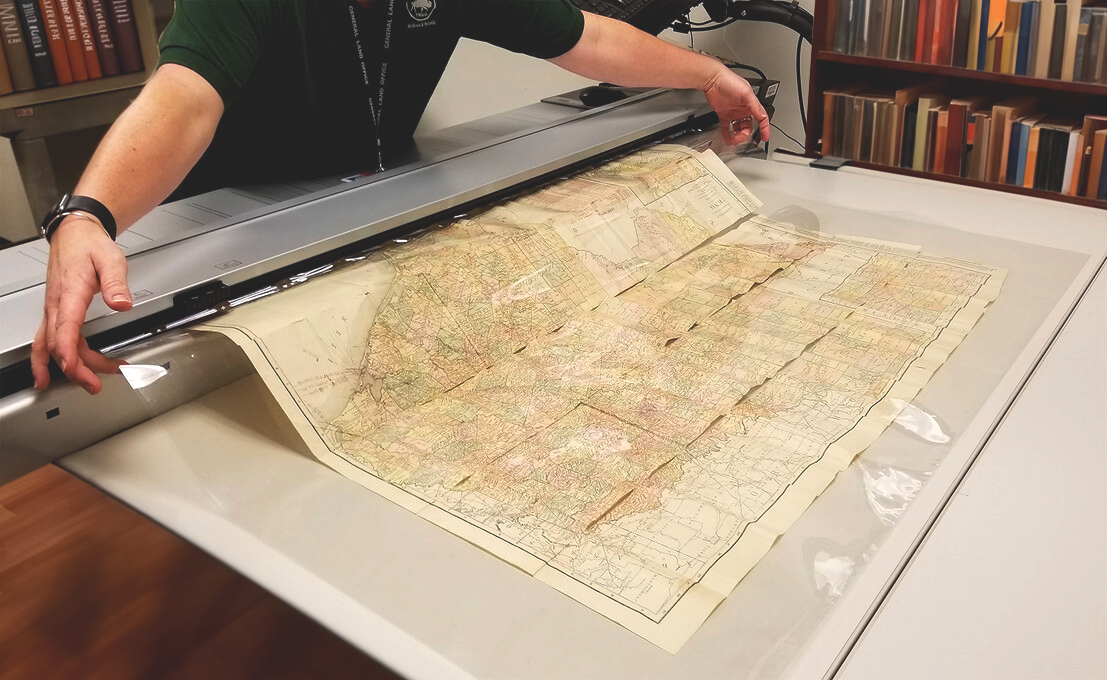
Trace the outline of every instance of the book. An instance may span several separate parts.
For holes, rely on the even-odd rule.
[[[852,54],[850,43],[850,30],[853,19],[853,4],[859,0],[838,0],[835,28],[833,50],[836,53],[847,54]]]
[[[942,93],[934,93],[919,96],[917,112],[916,131],[914,137],[915,145],[911,168],[918,171],[925,171],[927,167],[926,161],[929,157],[929,142],[933,139],[928,133],[932,108],[936,116],[936,107],[948,104],[950,100],[949,96]]]
[[[883,56],[890,59],[899,59],[900,45],[903,35],[903,12],[905,4],[905,0],[890,0],[889,26],[886,32],[887,46]]]
[[[7,63],[6,54],[4,49],[0,48],[0,96],[8,94],[14,91]]]
[[[1028,45],[1025,68],[1023,75],[1032,76],[1036,68],[1036,61],[1038,47],[1040,4],[1040,0],[1031,0],[1030,7],[1030,14],[1027,31],[1028,31]]]
[[[976,95],[976,96],[952,99],[949,105],[948,127],[946,139],[945,165],[941,172],[959,177],[965,175],[965,168],[966,147],[969,143],[968,138],[968,131],[974,114],[977,110],[986,106],[990,99],[989,95]]]
[[[1056,80],[1061,80],[1065,38],[1065,29],[1067,21],[1067,13],[1068,5],[1064,3],[1054,5],[1053,31],[1050,43],[1050,51],[1047,77]]]
[[[938,125],[939,115],[942,107],[932,107],[927,113],[924,143],[924,164],[923,169],[928,172],[932,172],[933,168],[935,143],[938,132]]]
[[[1068,142],[1066,146],[1065,161],[1063,172],[1061,193],[1071,196],[1072,181],[1075,165],[1077,151],[1080,146],[1080,142],[1081,134],[1079,129],[1070,131]]]
[[[1012,73],[1018,75],[1027,75],[1028,61],[1031,43],[1031,36],[1036,34],[1032,21],[1035,7],[1037,3],[1029,0],[1020,4],[1020,13],[1017,45],[1015,46],[1014,63]]]
[[[940,174],[946,174],[946,158],[948,150],[947,142],[949,126],[949,110],[948,105],[938,109],[935,129],[933,137],[933,145],[931,161],[928,167],[929,171]]]
[[[1037,101],[1034,97],[1017,96],[1005,99],[997,103],[992,110],[992,123],[989,156],[986,162],[985,181],[1006,183],[1008,154],[1010,144],[1011,126],[1015,119],[1029,114],[1037,106]]]
[[[111,26],[110,14],[106,4],[107,0],[86,0],[89,18],[96,44],[97,55],[103,77],[117,76],[120,72],[120,67]]]
[[[900,151],[899,152],[899,167],[910,169],[913,161],[915,146],[916,125],[919,107],[917,99],[916,102],[905,107],[902,129],[903,131]]]
[[[1094,199],[1099,197],[1099,189],[1101,185],[1104,166],[1105,145],[1107,145],[1107,129],[1102,129],[1095,132],[1093,137],[1092,150],[1090,157],[1090,170],[1085,197]]]
[[[1015,56],[1018,44],[1019,24],[1021,18],[1022,6],[1026,0],[1011,0],[1007,5],[1007,11],[1001,36],[1003,43],[997,72],[1010,74],[1014,73]]]
[[[889,0],[870,0],[870,11],[867,23],[866,48],[865,55],[876,58],[882,58],[883,53],[886,19],[888,8]]]
[[[1020,123],[1019,126],[1023,129],[1020,138],[1020,144],[1018,156],[1018,163],[1013,182],[1009,183],[1026,188],[1033,188],[1035,172],[1037,166],[1041,129],[1028,123]]]
[[[1107,151],[1102,156],[1101,160],[1099,181],[1098,188],[1096,195],[1097,200],[1103,201],[1107,199]]]
[[[75,14],[72,5],[75,0],[55,0],[59,13],[69,63],[75,83],[88,80],[88,72],[85,64],[82,45]]]
[[[931,55],[934,27],[934,13],[936,0],[919,0],[919,8],[914,61],[922,63],[931,63]]]
[[[1077,41],[1082,4],[1082,0],[1067,0],[1067,21],[1065,31],[1065,41],[1062,60],[1061,81],[1072,81],[1075,68],[1076,45]]]
[[[1081,141],[1083,145],[1077,152],[1077,157],[1074,163],[1076,167],[1074,177],[1073,195],[1085,195],[1088,177],[1090,169],[1089,161],[1095,133],[1102,129],[1107,129],[1107,116],[1089,115],[1084,116],[1081,132]]]
[[[1083,11],[1091,11],[1092,15],[1085,43],[1084,57],[1082,63],[1083,81],[1093,83],[1103,82],[1104,72],[1104,65],[1107,61],[1107,44],[1107,9],[1097,8]]]
[[[102,77],[95,41],[89,19],[86,10],[85,0],[70,0],[74,11],[85,64],[89,79],[97,79]]]
[[[1060,116],[1049,116],[1038,124],[1046,146],[1045,155],[1039,148],[1039,156],[1034,183],[1035,187],[1048,191],[1060,193],[1064,191],[1067,175],[1075,161],[1075,147],[1069,154],[1074,137],[1078,137],[1080,132],[1080,124],[1072,119]]]
[[[0,0],[0,35],[6,55],[11,79],[15,91],[33,90],[36,86],[35,79],[30,60],[30,55],[26,46],[18,11],[15,4],[15,0]]]
[[[899,59],[909,61],[913,59],[915,53],[918,30],[919,18],[919,0],[904,0],[903,36],[900,42]]]
[[[968,63],[970,27],[973,4],[973,0],[957,0],[951,63],[952,66],[964,68]]]
[[[989,0],[982,0],[980,12],[980,22],[978,40],[976,70],[990,70],[987,65],[987,57],[989,44],[989,40],[993,38],[993,33],[990,27],[992,7],[993,3]]]
[[[27,48],[33,75],[38,88],[52,87],[58,84],[55,74],[47,37],[36,0],[17,0],[17,6]]]
[[[1012,121],[1008,138],[1008,151],[1005,171],[1003,173],[1004,183],[1011,185],[1021,185],[1019,174],[1020,170],[1025,167],[1026,156],[1028,149],[1028,134],[1029,126],[1021,120]]]
[[[1027,74],[1039,78],[1047,78],[1049,73],[1052,41],[1055,27],[1056,0],[1040,0],[1038,11],[1036,50],[1033,60],[1034,68]]]
[[[1083,8],[1077,28],[1077,33],[1075,50],[1073,80],[1078,81],[1083,81],[1083,66],[1086,49],[1087,37],[1092,16],[1092,12],[1087,8]]]
[[[825,90],[824,95],[823,144],[822,153],[825,156],[849,157],[844,152],[844,133],[845,111],[847,106],[852,107],[851,96],[867,88],[867,83],[858,83],[850,85]]]
[[[966,62],[965,67],[974,70],[978,69],[980,33],[981,17],[982,13],[986,11],[984,0],[971,0],[969,31],[969,39],[966,56]]]
[[[56,6],[55,0],[39,0],[40,14],[42,18],[51,55],[56,78],[59,85],[65,85],[73,82],[72,72],[69,63],[65,40],[60,16]]]
[[[121,73],[127,73],[138,72],[144,70],[143,60],[132,8],[130,0],[110,0],[109,8],[111,13],[112,27]]]
[[[937,65],[950,66],[952,61],[954,30],[956,16],[957,0],[936,0],[934,31],[932,50],[932,63]]]
[[[905,119],[907,106],[916,105],[916,116],[918,99],[921,93],[927,90],[935,89],[941,84],[941,80],[931,80],[921,83],[902,88],[896,90],[894,96],[892,127],[890,133],[893,140],[901,140],[907,132]],[[889,165],[902,166],[902,144],[893,143],[892,156],[889,161]],[[910,167],[910,161],[905,167]]]
[[[990,140],[991,122],[991,112],[975,112],[975,139],[969,160],[969,170],[966,176],[971,179],[984,180],[984,168]]]

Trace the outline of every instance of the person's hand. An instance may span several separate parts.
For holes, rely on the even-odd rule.
[[[116,373],[121,362],[111,360],[90,349],[80,330],[95,292],[100,292],[105,303],[113,310],[124,311],[131,309],[132,299],[126,282],[127,266],[124,255],[96,221],[80,215],[71,215],[56,229],[51,238],[43,319],[32,344],[31,363],[36,389],[45,389],[50,381],[48,366],[51,355],[70,379],[91,394],[98,393],[103,385],[95,373]]]
[[[720,127],[724,141],[731,145],[739,145],[749,140],[755,128],[760,129],[761,141],[768,141],[770,134],[770,122],[768,114],[757,98],[748,82],[721,64],[718,71],[704,89],[707,100],[719,117]]]

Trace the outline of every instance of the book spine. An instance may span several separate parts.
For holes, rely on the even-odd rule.
[[[934,20],[933,12],[936,0],[919,0],[919,7],[916,36],[916,40],[914,61],[922,63],[928,63],[930,55]]]
[[[14,91],[22,91],[34,89],[36,85],[29,54],[27,49],[19,16],[14,0],[0,0],[0,35],[6,55]]]
[[[81,82],[88,80],[88,72],[84,61],[83,50],[76,19],[72,6],[73,0],[56,0],[62,22],[63,34],[65,41],[68,58],[74,81]]]
[[[889,29],[886,33],[887,47],[884,57],[891,59],[899,59],[903,34],[903,29],[905,0],[891,0],[891,10],[889,20]]]
[[[1031,17],[1031,9],[1034,3],[1028,1],[1021,4],[1020,11],[1018,41],[1015,47],[1014,62],[1012,73],[1016,75],[1026,75],[1027,71],[1027,61],[1029,52],[1030,36],[1032,32],[1030,29]]]
[[[943,18],[947,12],[946,7],[957,0],[934,0],[933,10],[928,20],[930,31],[928,39],[929,52],[927,58],[927,63],[938,65],[944,65],[940,58],[943,38],[948,34],[943,23]]]
[[[110,0],[110,6],[112,25],[121,72],[126,73],[138,72],[144,69],[137,29],[130,0]]]
[[[838,0],[835,28],[835,35],[833,49],[835,53],[849,54],[849,33],[851,18],[850,14],[852,5],[855,0]]]
[[[1102,201],[1107,201],[1107,153],[1105,153],[1102,158],[1101,162],[1099,182],[1096,197],[1097,200]]]
[[[919,19],[919,0],[905,0],[903,24],[903,34],[900,44],[899,59],[907,61],[914,59]]]
[[[18,0],[18,8],[34,79],[38,88],[54,87],[58,84],[55,74],[48,42],[37,4],[35,0]]]
[[[56,79],[59,85],[65,85],[73,82],[73,76],[69,63],[65,39],[60,16],[54,0],[39,0],[40,15],[42,19],[49,48],[51,52]]]
[[[1064,168],[1062,172],[1062,188],[1059,190],[1066,195],[1071,195],[1072,181],[1072,177],[1075,165],[1076,153],[1080,139],[1080,131],[1071,131],[1068,136]]]
[[[5,51],[1,46],[0,48],[0,96],[8,94],[14,91],[14,87],[12,82]]]
[[[986,70],[987,56],[987,51],[990,37],[989,26],[989,13],[991,9],[989,0],[982,0],[981,4],[980,13],[978,40],[976,62],[976,70]]]
[[[956,18],[953,43],[952,66],[964,68],[968,63],[968,57],[970,37],[970,28],[973,6],[973,0],[959,0],[956,7]]]
[[[1048,78],[1050,66],[1052,41],[1056,11],[1056,5],[1054,0],[1041,0],[1038,10],[1036,44],[1036,53],[1034,57],[1034,67],[1031,75],[1038,78]]]
[[[1033,76],[1037,67],[1036,62],[1038,47],[1039,24],[1040,12],[1040,0],[1033,0],[1029,3],[1030,9],[1030,15],[1028,20],[1024,25],[1028,26],[1028,36],[1026,62],[1024,75]]]
[[[1097,77],[1101,68],[1100,64],[1103,57],[1103,41],[1101,34],[1106,24],[1107,18],[1102,12],[1095,12],[1090,21],[1088,34],[1085,39],[1085,53],[1083,61],[1083,82],[1097,83]]]
[[[1089,9],[1082,9],[1077,31],[1073,74],[1072,79],[1075,81],[1084,81],[1084,60],[1087,40],[1092,14]]]
[[[1047,77],[1051,79],[1061,80],[1067,18],[1067,4],[1057,4],[1054,9],[1054,22],[1050,48],[1050,53]]]
[[[999,62],[997,71],[1001,73],[1013,73],[1014,63],[1014,55],[1017,50],[1018,38],[1018,23],[1021,16],[1021,2],[1008,2],[1007,9],[1003,30],[1000,36],[1003,42],[1002,50],[999,55]]]
[[[918,111],[919,109],[917,102],[910,105],[905,109],[904,118],[902,140],[902,146],[900,154],[900,167],[908,169],[912,168],[915,149],[915,140]]]
[[[1016,122],[1011,125],[1010,134],[1008,140],[1008,151],[1004,170],[1001,181],[1006,184],[1016,185],[1021,183],[1019,172],[1020,168],[1024,168],[1025,162],[1026,145],[1023,139],[1023,123]]]
[[[108,77],[117,75],[121,72],[111,25],[110,14],[104,0],[87,0],[87,6],[89,18],[96,44],[97,55],[103,76]]]
[[[95,41],[86,8],[85,0],[71,0],[74,11],[84,59],[89,79],[97,79],[103,76],[97,55]]]

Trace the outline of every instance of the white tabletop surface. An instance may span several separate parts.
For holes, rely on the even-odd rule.
[[[210,552],[406,676],[436,678],[454,674],[512,678],[819,677],[833,670],[899,573],[1107,253],[1102,211],[853,169],[833,173],[769,162],[739,161],[732,167],[766,203],[765,214],[826,231],[920,244],[930,251],[1009,268],[1003,294],[915,402],[937,416],[953,437],[947,445],[933,445],[891,428],[826,490],[677,655],[669,655],[502,562],[393,505],[308,458],[255,380],[246,380],[163,415],[63,460],[62,464]],[[892,506],[874,502],[872,479],[903,478],[915,485]],[[850,565],[833,573],[826,566]]]
[[[843,680],[917,678],[978,679],[1107,678],[1107,532],[1103,525],[1107,511],[1107,275],[1102,271],[987,445],[926,540],[845,663],[839,676]]]

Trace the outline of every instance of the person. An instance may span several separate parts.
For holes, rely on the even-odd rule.
[[[582,12],[565,0],[267,0],[177,0],[174,16],[159,42],[159,66],[137,97],[108,130],[72,193],[99,201],[111,213],[120,232],[170,196],[308,172],[328,173],[381,165],[390,148],[410,138],[459,37],[469,37],[538,57],[586,78],[633,86],[701,89],[719,117],[724,141],[735,146],[749,139],[756,126],[764,140],[769,138],[769,118],[747,82],[716,60],[660,40],[618,21]],[[101,389],[100,373],[118,372],[119,363],[91,349],[81,332],[84,316],[97,292],[111,309],[122,312],[132,308],[125,258],[100,221],[86,212],[66,215],[51,233],[43,318],[32,345],[31,363],[36,389],[48,387],[51,356],[69,379],[93,395]]]

